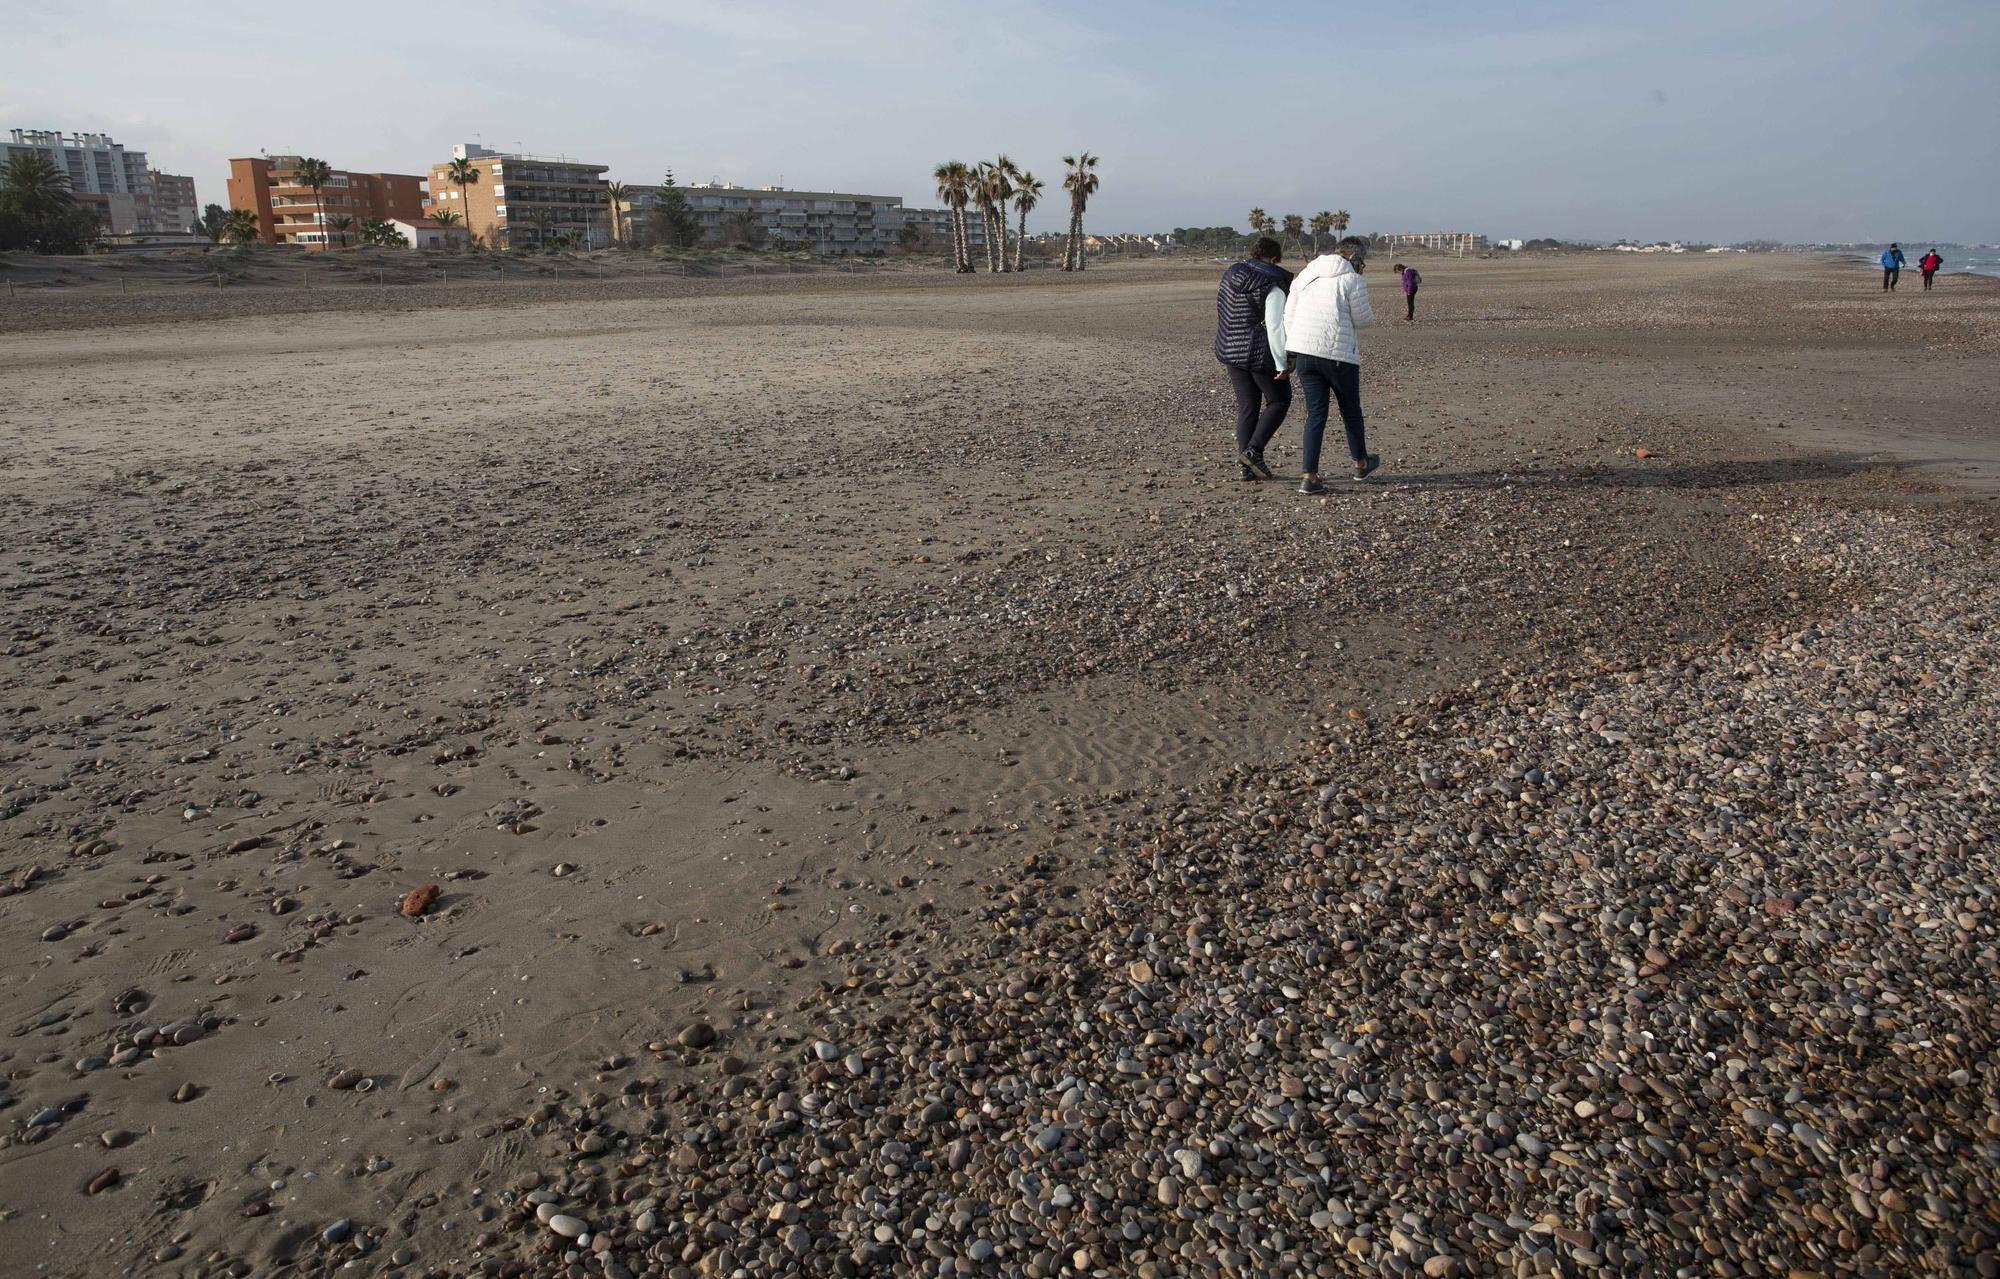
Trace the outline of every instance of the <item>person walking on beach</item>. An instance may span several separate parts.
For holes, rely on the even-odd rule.
[[[1296,377],[1306,401],[1301,493],[1316,494],[1326,491],[1318,476],[1319,458],[1331,400],[1339,407],[1356,481],[1364,479],[1380,466],[1380,457],[1366,451],[1365,426],[1360,397],[1358,330],[1374,323],[1365,276],[1367,241],[1351,236],[1339,240],[1332,251],[1317,258],[1295,277],[1283,314],[1288,352],[1295,357]]]
[[[1941,268],[1943,260],[1934,247],[1919,261],[1922,283],[1924,291],[1931,291],[1933,286],[1933,278],[1937,271]]]
[[[1406,323],[1414,322],[1415,299],[1422,281],[1420,274],[1415,268],[1396,262],[1391,268],[1399,276],[1406,301]]]
[[[1892,243],[1881,255],[1880,261],[1884,271],[1883,284],[1884,291],[1894,291],[1899,280],[1900,270],[1905,263],[1905,257],[1897,244]]]
[[[1254,243],[1251,257],[1225,270],[1217,292],[1217,328],[1213,351],[1229,375],[1236,402],[1236,454],[1244,481],[1274,478],[1262,452],[1283,422],[1293,398],[1288,378],[1284,312],[1293,274],[1281,267],[1282,247],[1277,239],[1265,235]]]

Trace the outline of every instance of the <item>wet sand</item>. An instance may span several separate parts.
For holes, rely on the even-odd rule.
[[[587,1205],[654,1159],[596,1129],[616,1109],[639,1135],[801,1087],[832,996],[897,1003],[1035,967],[997,942],[1021,911],[1082,915],[1164,846],[1209,822],[1290,830],[1242,792],[1323,787],[1283,771],[1355,739],[1335,779],[1397,757],[1397,725],[1531,682],[1623,678],[1840,617],[1897,584],[1819,544],[1838,521],[1918,520],[1954,552],[1925,579],[1989,574],[2000,288],[1954,276],[1933,294],[1880,299],[1862,273],[1823,260],[1423,261],[1422,324],[1386,323],[1365,337],[1365,393],[1386,482],[1312,498],[1234,477],[1225,385],[1207,352],[1213,272],[1178,263],[1016,279],[523,285],[376,305],[273,291],[135,303],[72,297],[0,335],[6,628],[2,897],[0,1247],[25,1274],[329,1272],[338,1266],[461,1275],[504,1260],[559,1274],[568,1264],[519,1193],[548,1185]],[[913,1265],[926,1251],[906,1230],[860,1245],[859,1222],[812,1217],[806,1248],[756,1200],[763,1272]],[[602,1244],[623,1268],[721,1265],[663,1225]],[[731,1179],[705,1167],[687,1221],[730,1214]],[[1991,1143],[1991,1064],[1960,1144]],[[1034,1274],[1044,1241],[966,1264]],[[1967,929],[1969,956],[1993,954],[1992,905]],[[1501,1262],[1463,1246],[1428,1251],[1481,1274]],[[870,1052],[909,1057],[883,1013]],[[1296,466],[1298,407],[1272,460]],[[398,906],[424,884],[441,892],[420,918]],[[1262,891],[1205,880],[1178,893]]]

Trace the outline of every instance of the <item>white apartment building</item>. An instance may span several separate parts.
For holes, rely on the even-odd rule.
[[[70,189],[80,203],[97,207],[101,218],[112,233],[147,232],[164,229],[156,226],[150,200],[151,184],[145,152],[128,150],[105,134],[13,129],[5,146],[7,161],[24,152],[41,153],[70,178]]]

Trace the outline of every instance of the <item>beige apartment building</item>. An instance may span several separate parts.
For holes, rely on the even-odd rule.
[[[532,247],[557,234],[573,234],[586,246],[601,247],[611,242],[611,210],[604,174],[610,166],[584,163],[568,159],[492,151],[474,144],[458,144],[452,156],[468,161],[477,177],[462,188],[451,180],[451,162],[434,165],[429,176],[430,209],[454,212],[479,241],[494,249]]]

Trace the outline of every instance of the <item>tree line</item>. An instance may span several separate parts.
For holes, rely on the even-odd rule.
[[[988,273],[1020,272],[1025,264],[1026,218],[1041,200],[1046,184],[1002,154],[993,161],[973,164],[953,160],[938,164],[933,173],[937,193],[949,215],[955,271],[973,273],[966,208],[977,208],[981,218]],[[1062,157],[1065,173],[1062,184],[1070,200],[1070,219],[1062,269],[1083,270],[1085,266],[1083,219],[1088,200],[1100,189],[1099,158],[1085,151]],[[1008,206],[1010,199],[1019,218],[1012,263],[1008,264]],[[914,226],[905,226],[909,241],[898,238],[906,247],[916,239]]]

